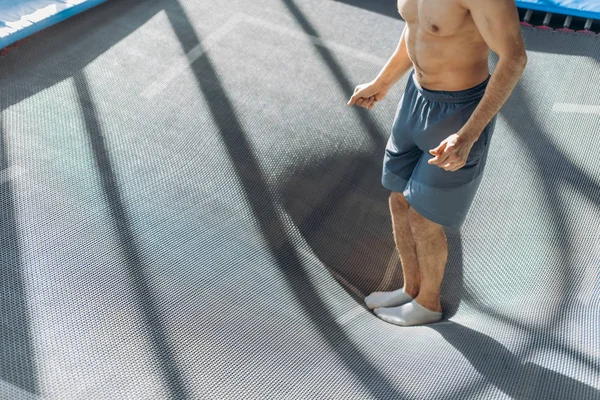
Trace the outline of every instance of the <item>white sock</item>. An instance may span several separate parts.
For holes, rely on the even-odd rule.
[[[388,308],[383,307],[374,309],[375,314],[383,320],[390,323],[403,326],[411,326],[431,323],[439,321],[442,317],[442,313],[429,310],[421,305],[415,300],[413,301],[398,307]]]
[[[411,302],[413,299],[410,295],[406,294],[402,288],[397,290],[388,292],[374,292],[367,296],[364,300],[367,305],[370,309],[381,307],[392,307],[397,306]]]

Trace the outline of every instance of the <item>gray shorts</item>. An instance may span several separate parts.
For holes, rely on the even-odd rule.
[[[413,72],[409,78],[406,88],[398,107],[391,134],[386,147],[383,164],[382,185],[390,190],[403,193],[409,203],[419,214],[436,223],[458,229],[463,224],[481,181],[496,117],[488,124],[472,147],[465,166],[454,172],[447,171],[437,166],[428,164],[428,160],[434,157],[428,151],[435,148],[450,135],[458,132],[465,124],[483,96],[490,77],[477,86],[461,91],[435,91],[422,88],[417,82]]]

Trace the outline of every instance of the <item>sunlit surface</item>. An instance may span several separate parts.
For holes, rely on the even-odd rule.
[[[146,2],[110,1],[54,27],[0,60],[0,249],[0,397],[20,399],[505,399],[600,399],[600,314],[600,169],[595,142],[600,123],[595,107],[600,103],[600,38],[524,29],[530,59],[524,77],[499,116],[482,185],[462,232],[447,231],[450,253],[442,296],[445,321],[427,327],[401,328],[383,322],[362,307],[362,297],[376,289],[394,289],[402,284],[392,238],[386,191],[379,185],[383,152],[405,79],[371,112],[345,106],[355,85],[373,78],[396,45],[403,22],[380,13],[338,2],[260,0],[256,2],[171,0]]]

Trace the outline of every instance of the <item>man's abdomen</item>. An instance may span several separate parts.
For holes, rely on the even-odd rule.
[[[408,54],[415,67],[415,74],[420,85],[425,88],[432,90],[458,91],[470,88],[484,81],[489,74],[488,60],[489,54],[489,49],[486,44],[479,41],[474,38],[469,38],[462,35],[458,36],[442,37],[431,35],[418,30],[414,33],[414,28],[408,30],[406,35]]]

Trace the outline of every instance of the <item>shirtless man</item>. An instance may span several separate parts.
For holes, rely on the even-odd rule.
[[[390,89],[409,69],[413,68],[404,93],[397,110],[391,134],[385,150],[382,179],[382,185],[392,191],[389,200],[395,242],[400,256],[404,277],[404,286],[396,291],[371,293],[364,301],[381,319],[394,324],[406,326],[431,323],[442,319],[440,292],[448,251],[443,225],[458,229],[464,221],[482,177],[496,115],[516,85],[526,65],[526,55],[514,0],[398,0],[398,11],[406,22],[396,50],[375,79],[357,87],[348,104],[370,109],[387,94]],[[491,76],[487,65],[490,48],[500,57]]]

